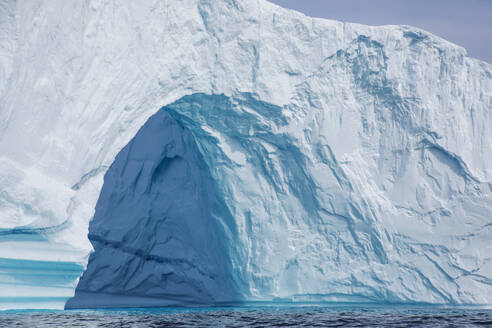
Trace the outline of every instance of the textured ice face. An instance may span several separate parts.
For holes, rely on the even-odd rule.
[[[191,133],[237,229],[232,262],[234,273],[248,298],[383,300],[399,302],[491,303],[491,147],[492,66],[466,57],[465,50],[418,29],[394,26],[373,27],[309,18],[262,1],[186,1],[177,6],[162,1],[61,3],[3,2],[0,6],[0,138],[0,258],[85,264],[91,248],[86,232],[102,187],[104,173],[151,115],[164,105],[177,121]],[[77,280],[50,283],[35,292],[2,264],[0,298],[10,300],[19,296],[17,290],[25,287],[24,299],[34,296],[65,298],[72,294]]]

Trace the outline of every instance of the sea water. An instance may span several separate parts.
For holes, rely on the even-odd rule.
[[[325,305],[284,305],[207,308],[123,309],[61,311],[8,311],[0,313],[0,327],[247,327],[282,327],[286,326],[297,327],[492,327],[492,308],[470,307],[405,306],[347,305]]]

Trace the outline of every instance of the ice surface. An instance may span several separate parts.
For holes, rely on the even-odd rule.
[[[168,1],[123,2],[94,0],[89,2],[5,1],[0,4],[0,254],[2,308],[15,307],[48,307],[73,294],[77,281],[75,273],[46,285],[22,281],[9,268],[9,260],[57,262],[84,268],[92,247],[86,234],[103,184],[104,174],[149,118],[163,107],[192,136],[198,151],[193,153],[207,165],[217,200],[232,217],[215,215],[210,224],[233,222],[236,233],[224,234],[225,251],[230,251],[223,265],[231,265],[231,277],[242,297],[253,300],[368,300],[394,302],[469,303],[492,303],[492,129],[492,65],[467,57],[464,49],[416,28],[404,26],[373,27],[311,18],[264,1],[228,0],[185,0],[178,6]],[[133,295],[125,278],[117,285],[131,297],[148,296],[142,287]],[[215,248],[207,246],[199,257]]]

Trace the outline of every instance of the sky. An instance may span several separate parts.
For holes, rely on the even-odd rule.
[[[295,9],[310,16],[326,18],[342,21],[373,25],[395,24],[416,26],[466,48],[469,56],[492,63],[492,0],[268,0],[284,7]]]

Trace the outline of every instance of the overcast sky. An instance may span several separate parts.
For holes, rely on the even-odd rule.
[[[466,48],[469,56],[481,59],[492,63],[492,0],[268,0],[282,6],[298,10],[310,16],[321,17],[343,21],[373,25],[396,24],[412,25],[426,30]]]

